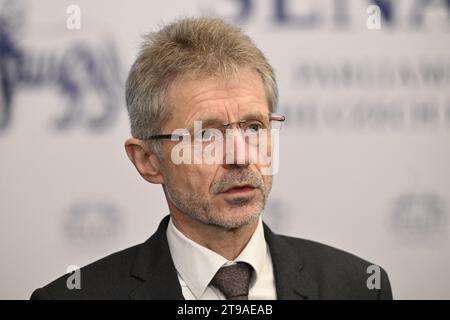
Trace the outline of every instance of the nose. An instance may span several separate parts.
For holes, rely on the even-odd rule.
[[[238,125],[232,129],[227,130],[225,135],[224,152],[223,151],[224,157],[223,165],[225,168],[240,167],[247,167],[250,163],[251,157],[250,152],[251,154],[250,146],[246,142],[241,129]]]

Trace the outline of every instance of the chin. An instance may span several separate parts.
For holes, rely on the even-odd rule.
[[[222,213],[210,218],[210,223],[224,228],[231,229],[236,229],[247,225],[256,222],[260,216],[261,210],[257,210],[253,207],[249,208],[238,207],[236,208],[231,208],[224,210],[218,211]]]

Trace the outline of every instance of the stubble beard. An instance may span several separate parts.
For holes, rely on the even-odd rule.
[[[228,204],[226,210],[220,210],[213,205],[212,201],[208,199],[194,190],[182,190],[169,181],[164,186],[167,196],[172,203],[179,211],[193,219],[207,225],[211,225],[226,229],[237,229],[252,223],[256,222],[259,218],[264,208],[272,186],[273,176],[268,176],[267,185],[264,185],[262,178],[258,177],[253,173],[247,171],[244,175],[240,174],[239,178],[231,177],[220,181],[212,186],[212,193],[218,194],[223,190],[230,181],[239,182],[244,181],[253,183],[259,192],[253,197],[235,197],[223,200]],[[249,211],[243,215],[235,214],[229,211],[239,210],[239,208]]]

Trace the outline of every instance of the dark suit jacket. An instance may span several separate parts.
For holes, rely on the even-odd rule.
[[[381,268],[381,289],[368,289],[366,283],[368,278],[367,267],[372,264],[353,255],[331,247],[311,241],[274,234],[264,223],[265,237],[269,247],[273,263],[276,290],[278,299],[392,299],[390,284],[386,272]],[[66,281],[69,275],[63,276],[42,288],[35,290],[30,299],[183,299],[181,287],[178,280],[177,273],[170,253],[166,236],[166,231],[169,220],[168,215],[161,222],[155,234],[143,243],[113,254],[86,266],[81,269],[81,289],[67,289]]]

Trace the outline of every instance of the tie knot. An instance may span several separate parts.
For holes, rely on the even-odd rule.
[[[211,285],[212,285],[218,289],[223,293],[227,300],[248,300],[249,285],[253,269],[249,264],[242,262],[238,262],[238,263],[228,266],[221,267],[217,272],[211,281]]]

